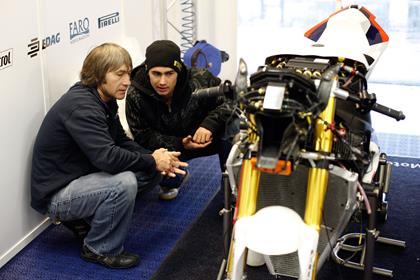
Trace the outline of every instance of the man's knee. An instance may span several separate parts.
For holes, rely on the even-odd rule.
[[[149,191],[159,184],[162,180],[162,176],[159,171],[155,170],[154,171],[145,173],[146,172],[136,172],[135,175],[137,179],[138,187],[138,193],[139,195]]]
[[[136,176],[133,172],[129,171],[127,171],[116,175],[120,177],[119,178],[121,192],[125,193],[124,194],[129,200],[134,201],[136,197],[137,193],[137,181]]]

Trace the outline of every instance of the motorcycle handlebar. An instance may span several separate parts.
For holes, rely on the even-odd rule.
[[[398,121],[406,119],[405,118],[405,116],[402,111],[398,111],[382,105],[377,103],[376,103],[372,106],[372,110],[388,116],[393,118]]]
[[[234,93],[234,87],[230,81],[226,80],[225,82],[217,86],[206,88],[198,89],[193,92],[193,95],[200,98],[211,98],[215,97],[224,96],[230,99],[233,99]],[[406,119],[402,111],[398,111],[375,102],[372,105],[370,109],[377,112],[393,118],[398,121]],[[351,95],[345,90],[338,88],[334,90],[335,96],[341,99],[351,101],[355,103],[361,104],[362,103],[361,99],[355,96]]]
[[[225,82],[217,86],[206,88],[199,89],[195,90],[192,94],[198,97],[203,98],[209,98],[223,96],[232,99],[233,94],[233,90],[231,82],[227,79]]]
[[[398,121],[406,119],[405,118],[405,116],[402,111],[398,111],[385,106],[377,103],[375,101],[370,108],[372,110],[390,117],[393,118]],[[344,100],[348,100],[358,104],[362,104],[362,103],[361,99],[355,96],[351,95],[345,90],[338,88],[334,90],[334,92],[335,96],[339,98]]]

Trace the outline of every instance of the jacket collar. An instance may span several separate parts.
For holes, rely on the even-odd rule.
[[[178,76],[177,83],[173,95],[172,108],[184,107],[190,98],[191,94],[191,89],[189,83],[190,72],[182,62],[182,69]],[[140,93],[151,97],[160,102],[164,103],[163,98],[156,93],[151,84],[149,78],[147,74],[146,68],[144,62],[142,64],[133,69],[131,76],[132,80],[132,86],[137,89]]]
[[[101,98],[98,91],[96,87],[90,87],[83,85],[80,81],[75,84],[74,84],[72,88],[77,88],[81,89],[83,88],[86,90],[96,98],[100,103],[108,112],[109,113],[113,115],[117,113],[118,109],[118,105],[115,99],[112,99],[112,100],[108,102],[104,102]]]

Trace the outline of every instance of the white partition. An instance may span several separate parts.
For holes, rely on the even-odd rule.
[[[39,10],[42,38],[54,38],[59,33],[59,42],[48,47],[42,52],[45,77],[45,88],[47,95],[47,103],[48,107],[56,101],[71,85],[77,81],[83,60],[91,48],[107,41],[120,42],[122,37],[121,12],[121,5],[120,1],[111,0],[95,1],[69,1],[45,0],[40,2]]]
[[[219,75],[223,80],[228,79],[233,82],[236,76],[239,59],[237,56],[237,0],[231,0],[227,1],[223,0],[216,0],[206,1],[196,0],[197,6],[197,39],[201,40],[204,39],[218,48],[225,51],[229,54],[229,60],[222,64],[221,72]]]
[[[0,10],[3,11],[0,20],[0,26],[2,26],[2,39],[0,43],[0,52],[4,57],[5,51],[10,53],[10,62],[6,68],[1,68],[0,75],[2,110],[0,110],[1,134],[0,142],[1,150],[0,217],[1,225],[0,244],[0,266],[9,259],[9,254],[13,254],[26,245],[25,239],[28,234],[35,230],[44,218],[31,209],[29,204],[30,196],[30,184],[29,177],[31,165],[31,154],[34,137],[44,115],[44,105],[41,60],[40,56],[31,57],[27,56],[29,40],[38,36],[38,24],[36,11],[38,4],[34,1],[17,0],[8,2],[0,1]]]

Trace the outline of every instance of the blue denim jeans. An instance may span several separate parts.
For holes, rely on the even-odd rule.
[[[124,250],[123,245],[129,228],[137,194],[151,189],[159,183],[161,179],[159,172],[148,174],[141,172],[135,173],[128,171],[113,175],[103,172],[94,173],[78,178],[62,189],[53,196],[48,207],[48,214],[54,220],[68,221],[78,219],[84,219],[92,226],[83,243],[93,252],[100,255],[118,255]]]

